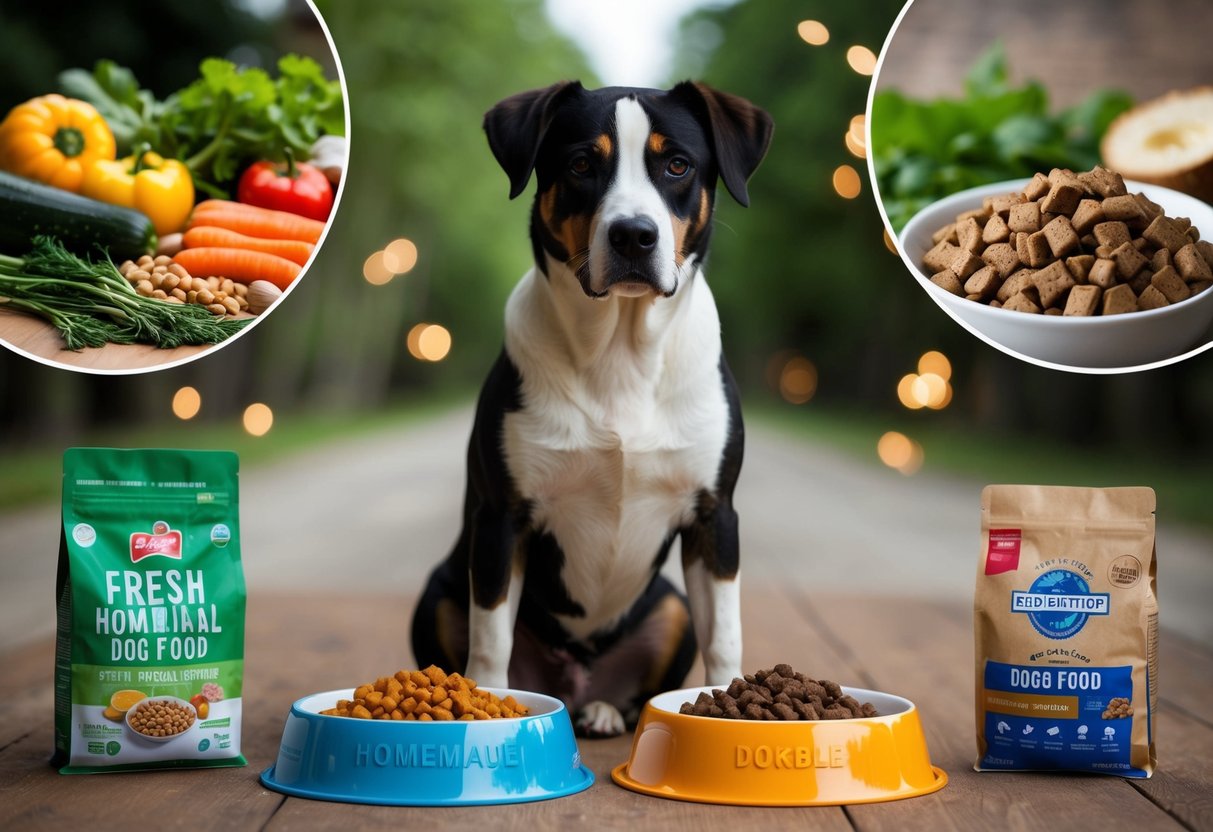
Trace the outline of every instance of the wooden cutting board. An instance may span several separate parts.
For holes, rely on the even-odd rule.
[[[109,344],[100,348],[87,348],[78,352],[67,350],[58,331],[40,318],[0,308],[0,342],[6,347],[30,357],[52,362],[65,368],[98,373],[137,373],[162,368],[200,355],[223,345],[185,346],[169,349],[162,349],[148,345],[131,345]],[[254,317],[243,312],[239,317],[247,318]]]

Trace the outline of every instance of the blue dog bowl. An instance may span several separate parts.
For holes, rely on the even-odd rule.
[[[511,695],[531,710],[527,717],[471,721],[426,722],[367,720],[319,714],[351,694],[346,689],[310,695],[295,702],[287,717],[276,763],[260,774],[265,787],[289,795],[320,800],[383,805],[424,806],[488,805],[539,801],[577,793],[591,786],[594,774],[582,764],[567,709],[555,698],[525,691],[488,689],[500,697]]]

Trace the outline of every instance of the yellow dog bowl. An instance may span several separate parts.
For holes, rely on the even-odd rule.
[[[680,706],[713,687],[671,691],[652,698],[645,706],[635,733],[630,760],[614,769],[613,780],[622,787],[652,796],[706,803],[772,806],[842,805],[895,800],[932,793],[947,784],[946,772],[931,766],[917,708],[907,699],[880,692],[844,687],[844,693],[874,705],[880,716],[845,720],[801,721],[762,721],[722,719],[677,713]]]

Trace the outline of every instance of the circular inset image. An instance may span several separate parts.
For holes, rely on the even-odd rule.
[[[163,4],[162,14],[127,16],[122,40],[82,37],[68,57],[38,65],[38,76],[0,85],[0,345],[45,364],[93,373],[135,373],[178,365],[221,347],[245,333],[299,283],[323,240],[340,195],[347,158],[348,109],[340,64],[325,23],[309,0],[280,0],[263,3],[209,0],[199,4]],[[92,33],[94,11],[81,8],[73,28]]]
[[[1200,0],[1170,0],[1162,6],[1136,1],[1079,0],[1059,6],[1043,0],[1017,0],[981,10],[965,0],[910,0],[881,51],[868,109],[869,168],[884,218],[912,275],[947,313],[977,337],[1013,356],[1050,368],[1100,373],[1145,369],[1175,362],[1213,347],[1213,226],[1213,91],[1199,86],[1213,73],[1213,55],[1200,46],[1200,35],[1186,22],[1206,11]]]

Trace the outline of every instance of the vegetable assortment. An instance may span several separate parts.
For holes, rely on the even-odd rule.
[[[41,316],[58,329],[68,350],[114,343],[145,343],[163,347],[217,343],[240,329],[247,316],[266,309],[296,280],[317,246],[334,203],[333,185],[344,171],[344,109],[340,84],[327,78],[312,59],[290,54],[279,61],[277,76],[212,57],[201,62],[198,79],[162,100],[140,86],[131,71],[103,59],[93,70],[71,69],[59,75],[61,93],[43,95],[13,107],[0,124],[0,307]],[[323,155],[320,168],[306,163],[314,153]]]

